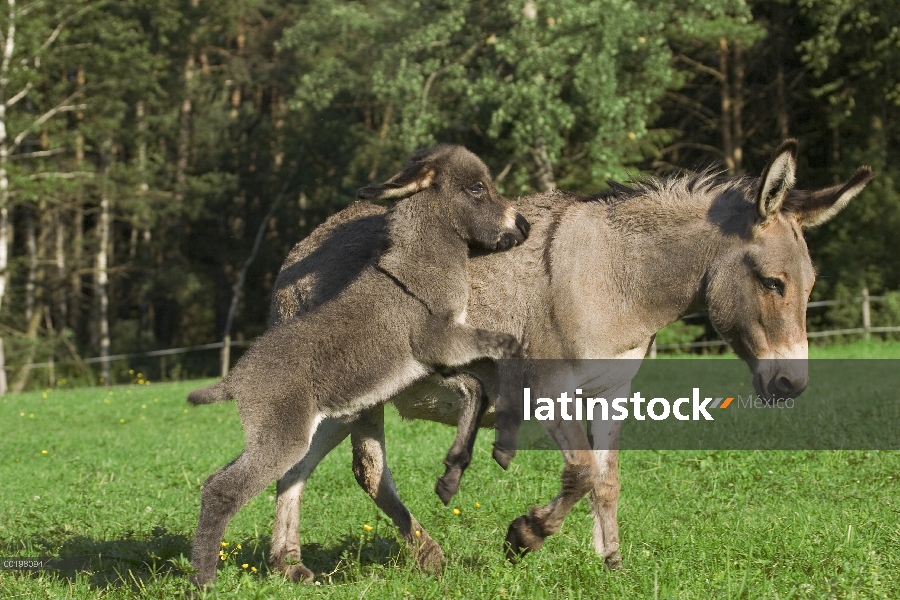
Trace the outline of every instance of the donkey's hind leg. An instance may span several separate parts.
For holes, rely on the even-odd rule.
[[[325,419],[317,428],[313,436],[309,449],[303,458],[296,464],[278,481],[277,488],[276,511],[269,562],[278,571],[295,582],[313,580],[313,573],[302,564],[299,522],[302,495],[306,482],[323,458],[350,434],[349,425],[335,419]]]
[[[248,444],[239,457],[206,479],[202,490],[200,516],[192,547],[192,565],[198,571],[190,578],[195,585],[202,586],[215,581],[220,545],[228,523],[244,504],[263,490],[273,481],[282,476],[289,467],[303,457],[308,447],[314,415],[302,416],[294,413],[291,418],[284,416],[279,424],[263,418],[258,421],[262,426],[249,429],[244,425]]]
[[[444,461],[445,473],[438,478],[435,491],[444,505],[448,505],[450,501],[458,491],[462,475],[470,463],[479,425],[488,405],[488,398],[481,381],[467,373],[460,373],[443,379],[442,385],[456,389],[459,394],[459,417],[455,439]]]

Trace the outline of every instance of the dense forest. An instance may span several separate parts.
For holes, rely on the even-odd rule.
[[[894,0],[525,0],[503,3],[484,0],[304,0],[7,0],[0,8],[0,329],[10,390],[49,385],[47,367],[29,369],[28,364],[56,364],[49,382],[128,381],[218,373],[217,351],[86,364],[83,358],[204,344],[224,339],[250,340],[264,330],[274,278],[289,249],[327,216],[353,201],[357,187],[390,176],[413,149],[440,141],[463,143],[487,161],[502,193],[513,196],[551,188],[599,192],[610,180],[691,169],[717,162],[727,173],[756,175],[782,138],[800,139],[799,186],[823,186],[847,177],[861,164],[871,164],[878,176],[840,218],[808,235],[820,276],[813,299],[900,291],[900,207],[898,149],[900,138],[900,14]],[[815,320],[839,326],[858,317],[839,307],[816,313]],[[883,305],[876,319],[900,318],[896,302]]]

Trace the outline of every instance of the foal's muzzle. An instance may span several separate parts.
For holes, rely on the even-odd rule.
[[[530,231],[530,223],[520,214],[516,212],[515,223],[516,231],[509,230],[501,233],[496,245],[496,250],[506,250],[521,243],[527,238]]]

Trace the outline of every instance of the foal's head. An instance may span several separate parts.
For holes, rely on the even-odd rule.
[[[462,146],[442,144],[417,152],[399,173],[386,182],[361,188],[357,193],[359,199],[403,199],[422,194],[416,207],[433,212],[433,217],[449,227],[469,245],[488,250],[506,250],[527,239],[530,226],[526,219],[515,210],[509,201],[497,192],[487,168],[479,158]]]

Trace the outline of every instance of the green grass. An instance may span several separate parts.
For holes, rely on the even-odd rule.
[[[308,485],[301,513],[305,563],[319,574],[320,586],[295,585],[267,571],[265,561],[274,510],[274,485],[253,500],[233,520],[225,537],[234,553],[221,566],[216,598],[565,598],[900,598],[900,452],[872,451],[724,452],[628,451],[620,456],[622,491],[619,513],[624,567],[615,573],[607,571],[591,550],[591,521],[586,501],[580,503],[545,547],[514,566],[502,559],[501,544],[508,523],[534,503],[545,503],[557,493],[562,462],[558,452],[522,452],[505,473],[490,458],[491,435],[483,431],[460,493],[450,507],[443,507],[432,490],[453,429],[425,422],[405,423],[388,407],[387,438],[391,466],[406,504],[445,551],[449,564],[438,578],[418,573],[389,522],[357,486],[350,470],[350,449],[346,442],[326,458]],[[200,482],[239,453],[243,440],[234,403],[187,409],[184,398],[199,382],[27,393],[0,398],[0,556],[103,555],[91,573],[0,571],[0,598],[173,598],[190,590],[185,576],[176,566],[184,564],[198,515]],[[899,357],[897,343],[874,350],[861,343],[850,350]]]
[[[825,345],[819,346],[813,344],[810,348],[810,358],[816,359],[820,358],[833,359],[837,358],[846,359],[893,359],[900,358],[900,340],[874,340],[868,341],[859,340],[842,344]]]

